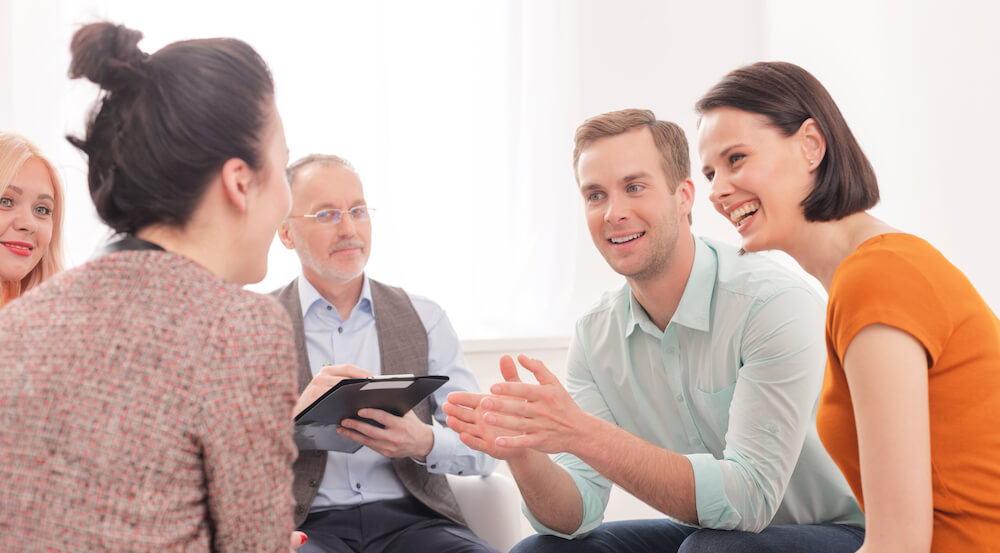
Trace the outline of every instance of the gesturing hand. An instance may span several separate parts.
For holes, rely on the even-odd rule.
[[[448,416],[447,424],[459,433],[464,444],[497,458],[509,460],[522,454],[525,447],[548,453],[570,451],[574,443],[586,436],[589,415],[579,408],[557,378],[540,361],[521,355],[517,358],[521,365],[533,373],[538,384],[525,383],[520,380],[513,359],[509,356],[502,356],[500,366],[505,382],[494,384],[491,388],[492,395],[461,393],[450,393],[443,409]]]
[[[496,437],[495,446],[509,448],[530,448],[547,453],[571,452],[588,434],[589,420],[592,416],[583,411],[575,402],[554,374],[539,360],[520,355],[517,362],[533,374],[538,384],[523,383],[517,375],[517,368],[510,356],[502,356],[500,366],[505,382],[494,384],[491,388],[492,396],[484,398],[480,403],[485,424],[505,429],[504,436]]]
[[[357,366],[346,364],[324,366],[305,388],[297,402],[293,414],[298,414],[340,381],[346,378],[368,378],[373,374]]]
[[[483,400],[492,396],[483,394],[467,392],[453,392],[448,395],[447,402],[441,407],[448,416],[446,422],[448,426],[458,433],[461,441],[471,448],[485,453],[495,458],[503,460],[510,460],[524,453],[524,449],[500,447],[496,446],[496,438],[506,435],[514,435],[518,433],[487,424],[483,420],[485,412],[480,406]]]
[[[384,429],[356,419],[344,419],[338,429],[338,433],[367,447],[388,458],[398,458],[411,457],[423,462],[433,447],[434,437],[430,426],[424,423],[411,411],[400,417],[379,409],[366,408],[358,411],[358,416],[373,420],[384,426]]]

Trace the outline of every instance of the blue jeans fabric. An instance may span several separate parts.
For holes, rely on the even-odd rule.
[[[296,553],[407,553],[421,551],[447,553],[499,553],[467,528],[442,517],[412,497],[402,499],[379,501],[338,510],[329,510],[310,513],[305,521],[298,529],[307,534],[308,540]]]
[[[510,553],[742,553],[852,553],[860,548],[864,540],[864,529],[839,524],[781,525],[771,526],[759,533],[694,528],[663,519],[605,522],[584,538],[568,540],[553,536],[537,535],[526,538],[514,547]]]

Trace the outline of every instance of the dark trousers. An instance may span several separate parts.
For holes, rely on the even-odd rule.
[[[439,515],[415,499],[409,497],[396,500],[379,501],[343,509],[329,510],[310,513],[305,521],[298,529],[307,535],[308,542],[298,549],[296,553],[406,553],[420,551],[447,553],[499,553],[474,534],[471,530]]]
[[[524,540],[512,549],[512,553],[711,553],[854,553],[864,542],[864,529],[837,524],[779,525],[769,527],[759,533],[692,528],[663,519],[605,522],[584,538],[568,540],[553,536],[535,535]]]

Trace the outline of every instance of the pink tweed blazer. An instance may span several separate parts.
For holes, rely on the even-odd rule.
[[[292,411],[296,396],[296,353],[288,315],[273,299],[241,290],[184,257],[162,251],[129,251],[112,254],[63,273],[0,310],[0,551],[285,552],[293,526],[292,465],[297,453],[292,440]]]

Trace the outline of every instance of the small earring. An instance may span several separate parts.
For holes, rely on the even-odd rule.
[[[811,159],[809,161],[810,166],[811,164],[812,166],[815,162],[815,160]]]

